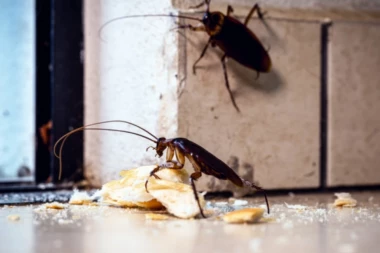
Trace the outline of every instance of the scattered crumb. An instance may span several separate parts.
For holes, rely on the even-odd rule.
[[[208,210],[203,210],[203,213],[206,215],[211,215],[215,214],[215,211],[211,209],[206,209]]]
[[[57,202],[51,202],[53,203],[48,203],[44,204],[44,207],[47,209],[58,209],[56,210],[64,209],[65,207],[65,205],[61,203]]]
[[[166,220],[170,218],[170,216],[162,214],[150,213],[149,213],[145,214],[146,221],[147,220]]]
[[[215,205],[218,206],[223,206],[228,205],[228,202],[215,202]]]
[[[292,209],[300,210],[304,210],[307,209],[307,206],[301,205],[290,205],[285,202],[284,202],[287,208]]]
[[[16,214],[11,214],[13,215],[8,215],[7,218],[9,221],[19,221],[20,220],[20,216]]]
[[[259,208],[246,208],[234,211],[228,213],[223,216],[223,220],[228,223],[251,223],[256,222],[263,216],[264,210],[265,209]]]
[[[260,222],[276,222],[276,219],[272,217],[264,217],[260,219]]]
[[[248,204],[248,201],[246,200],[233,199],[235,200],[233,201],[232,205],[237,206],[243,206]]]
[[[64,219],[60,219],[59,218],[58,223],[64,225],[73,223],[73,221],[72,220]]]
[[[92,199],[88,194],[87,192],[79,192],[78,190],[74,190],[74,192],[69,201],[69,204],[76,205],[92,204]]]
[[[333,205],[336,207],[354,207],[357,205],[357,201],[356,200],[352,198],[350,193],[335,193],[334,195],[338,198],[335,200]]]

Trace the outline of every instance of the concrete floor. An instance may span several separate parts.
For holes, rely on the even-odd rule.
[[[41,205],[9,206],[0,206],[0,252],[162,252],[257,252],[287,252],[291,253],[335,252],[339,253],[364,252],[378,252],[380,244],[380,192],[352,193],[359,205],[354,208],[333,208],[331,204],[335,198],[332,194],[293,195],[269,198],[271,205],[271,215],[265,215],[265,221],[255,224],[228,224],[216,218],[218,214],[231,210],[251,206],[264,205],[262,198],[249,199],[249,205],[239,206],[227,203],[228,200],[212,200],[207,203],[208,209],[214,210],[214,215],[207,219],[186,220],[172,219],[164,221],[145,220],[145,211],[141,211],[103,206],[68,206],[62,210],[39,210]],[[289,208],[285,203],[292,205],[307,205],[306,209]],[[16,221],[10,220],[9,215],[18,215],[20,219]]]

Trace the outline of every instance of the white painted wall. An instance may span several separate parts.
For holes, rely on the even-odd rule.
[[[99,1],[85,0],[85,84],[85,123],[90,123],[112,119],[127,120],[140,125],[157,135],[163,134],[174,136],[177,129],[177,81],[176,77],[177,69],[177,33],[169,31],[173,26],[173,20],[169,18],[139,18],[122,20],[109,24],[102,33],[103,42],[98,35],[100,26],[111,19],[125,15],[153,13],[166,13],[173,12],[170,0],[152,0],[148,1],[134,0],[123,1],[113,0],[105,0]],[[85,161],[86,175],[95,186],[117,177],[120,170],[148,164],[155,162],[154,151],[145,152],[146,148],[153,143],[139,137],[113,133],[87,131],[85,135]],[[118,128],[128,129],[128,125],[114,124]]]
[[[0,170],[0,181],[30,181],[34,180],[35,148],[35,40],[35,9],[34,0],[0,0],[0,49],[1,53],[0,62]],[[30,176],[18,177],[18,171],[23,168],[29,170]]]

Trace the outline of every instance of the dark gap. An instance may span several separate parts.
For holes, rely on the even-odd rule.
[[[320,101],[321,105],[320,118],[320,188],[325,189],[327,185],[327,167],[328,157],[327,153],[328,149],[328,91],[328,50],[329,28],[332,24],[322,24],[321,27],[321,80]]]
[[[50,71],[49,67],[50,65],[50,30],[51,26],[50,19],[50,2],[45,0],[36,0],[36,20],[35,24],[36,34],[36,80],[36,141],[37,141],[36,150],[35,183],[48,182],[50,174],[50,155],[51,143],[49,126],[49,122],[51,122],[51,94]]]
[[[84,97],[83,88],[83,63],[82,59],[83,41],[83,2],[79,0],[51,0],[51,14],[52,22],[51,37],[52,45],[51,49],[52,69],[51,81],[52,85],[52,117],[53,121],[52,140],[53,144],[63,135],[72,130],[83,125],[83,113],[84,109],[83,104]],[[79,132],[66,142],[64,151],[62,155],[63,159],[63,165],[62,178],[58,182],[59,160],[52,155],[53,179],[54,183],[61,183],[65,181],[78,181],[83,179],[83,132]]]

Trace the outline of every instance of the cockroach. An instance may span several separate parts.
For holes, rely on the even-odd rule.
[[[144,138],[156,144],[156,146],[151,146],[146,149],[147,152],[151,148],[156,151],[156,156],[161,157],[166,149],[166,163],[159,165],[151,171],[150,176],[160,179],[156,174],[160,169],[172,169],[179,170],[183,168],[185,163],[185,157],[189,160],[195,170],[190,176],[190,181],[196,201],[200,210],[201,215],[205,218],[197,193],[196,187],[194,182],[202,176],[202,173],[213,176],[222,180],[228,180],[239,187],[251,187],[258,191],[262,191],[264,195],[268,213],[270,212],[268,199],[264,189],[255,185],[249,181],[242,178],[238,175],[226,164],[211,153],[199,145],[185,138],[177,138],[167,139],[163,137],[158,138],[150,132],[140,126],[128,121],[118,120],[110,120],[83,126],[73,130],[61,137],[54,145],[54,153],[60,162],[60,167],[59,178],[60,180],[62,169],[62,152],[63,146],[67,138],[76,132],[86,130],[99,130],[119,132],[131,134]],[[139,128],[152,137],[149,137],[135,132],[116,129],[106,128],[90,127],[96,125],[105,124],[108,123],[124,123]],[[146,191],[148,192],[148,178],[145,184]],[[59,154],[57,154],[56,149],[60,142]],[[173,160],[175,154],[176,160]]]
[[[206,4],[207,8],[202,19],[180,15],[151,14],[126,16],[113,19],[103,25],[99,32],[108,24],[114,21],[127,18],[146,17],[151,17],[166,16],[194,20],[201,22],[198,26],[193,26],[189,24],[185,25],[180,25],[176,28],[183,29],[189,29],[193,31],[201,31],[205,32],[210,36],[208,41],[203,49],[199,58],[194,63],[192,67],[194,75],[196,72],[196,66],[204,56],[210,44],[213,47],[218,46],[224,53],[221,58],[225,82],[226,87],[229,93],[232,102],[237,111],[240,112],[240,110],[236,103],[229,84],[227,72],[226,61],[228,57],[233,59],[247,68],[257,71],[257,79],[260,72],[269,72],[271,68],[271,60],[269,54],[255,34],[246,26],[256,10],[258,17],[262,20],[263,14],[257,3],[253,6],[245,19],[244,23],[231,16],[233,9],[229,4],[226,15],[218,11],[210,12],[209,8],[211,0],[206,0],[193,8],[198,8]]]

